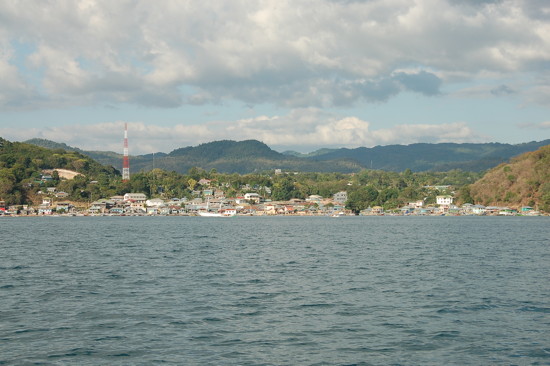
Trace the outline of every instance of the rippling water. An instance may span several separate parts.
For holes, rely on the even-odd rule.
[[[550,365],[550,218],[432,217],[240,217],[225,219],[190,217],[53,217],[49,218],[0,218],[0,364],[83,365],[118,364],[144,365],[166,363],[190,365],[398,365],[489,364]]]

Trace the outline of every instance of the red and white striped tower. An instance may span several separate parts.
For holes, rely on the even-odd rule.
[[[125,123],[124,138],[123,162],[122,176],[122,180],[127,182],[130,178],[129,162],[128,149],[128,142],[127,127],[127,123]]]

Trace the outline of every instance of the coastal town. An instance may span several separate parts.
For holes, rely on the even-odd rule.
[[[386,209],[380,206],[369,207],[356,213],[345,207],[349,197],[346,191],[337,192],[330,197],[323,197],[319,195],[310,195],[304,199],[292,199],[284,201],[274,201],[252,191],[235,197],[227,197],[223,189],[214,186],[210,179],[201,179],[197,185],[199,189],[193,190],[191,198],[163,197],[148,198],[147,194],[140,192],[131,192],[106,198],[100,198],[91,202],[74,202],[66,200],[68,194],[53,187],[37,192],[43,197],[39,205],[6,205],[4,201],[0,201],[0,216],[156,216],[261,216],[284,215],[307,216],[328,216],[335,217],[356,215],[365,216],[404,216],[408,215],[429,216],[489,216],[540,216],[544,214],[529,205],[518,208],[489,206],[467,203],[458,206],[454,204],[453,194],[437,195],[435,204],[427,204],[422,200],[413,201],[401,207]],[[244,190],[270,193],[270,187],[244,186]],[[450,186],[435,186],[430,188],[438,190],[447,190]],[[46,174],[43,179],[50,179]]]

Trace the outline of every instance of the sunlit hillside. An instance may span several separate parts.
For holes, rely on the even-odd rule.
[[[470,188],[470,194],[476,203],[480,203],[486,205],[498,205],[516,207],[527,205],[548,211],[550,208],[550,145],[547,145],[534,152],[525,153],[517,157],[511,159],[510,163],[502,164],[491,170],[481,179],[475,183]]]

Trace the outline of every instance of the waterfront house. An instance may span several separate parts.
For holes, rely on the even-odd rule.
[[[498,213],[501,209],[501,207],[495,206],[488,206],[485,208],[485,212],[489,215],[494,215],[498,214]]]
[[[264,210],[265,214],[269,215],[273,215],[277,214],[277,206],[274,204],[267,204],[269,205],[264,205]]]
[[[486,212],[486,207],[482,205],[473,205],[471,208],[471,212],[476,215],[484,215]]]
[[[158,207],[147,207],[146,210],[147,214],[150,215],[156,215],[160,213],[160,208]]]
[[[73,207],[70,203],[71,202],[58,202],[56,205],[56,210],[57,212],[61,212],[62,211],[66,213],[71,212]]]
[[[112,207],[109,211],[110,214],[115,215],[120,215],[124,214],[124,208],[119,206],[115,207]]]
[[[99,200],[94,202],[90,205],[90,206],[88,210],[89,213],[94,214],[102,214],[107,212],[110,207],[109,202],[108,200]]]
[[[48,203],[47,205],[41,204],[38,208],[38,214],[41,215],[51,215],[52,213],[52,208]]]

